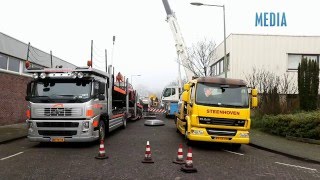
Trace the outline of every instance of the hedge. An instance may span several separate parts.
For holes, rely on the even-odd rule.
[[[260,117],[252,118],[252,128],[257,128],[265,132],[284,137],[289,136],[313,139],[320,140],[320,111],[315,111],[313,112],[302,112],[294,114],[278,115],[275,116],[271,115],[267,115]]]

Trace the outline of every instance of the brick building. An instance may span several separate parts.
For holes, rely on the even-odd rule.
[[[25,99],[26,93],[26,88],[27,84],[31,79],[31,75],[25,72],[25,63],[27,56],[28,48],[28,44],[22,42],[0,32],[0,126],[3,125],[13,124],[17,123],[24,122],[26,118],[27,103]],[[54,68],[57,65],[62,65],[63,67],[67,67],[74,68],[74,65],[63,60],[53,56],[51,62],[51,58],[49,54],[38,49],[34,47],[30,46],[29,49],[29,59],[32,67],[51,67],[51,63]]]

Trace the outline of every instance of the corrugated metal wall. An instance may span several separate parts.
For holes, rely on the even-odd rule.
[[[228,78],[234,78],[247,79],[244,77],[248,74],[252,73],[253,67],[256,67],[258,69],[264,69],[270,72],[272,72],[279,76],[285,74],[289,74],[290,77],[294,79],[297,85],[297,71],[288,71],[288,54],[320,54],[320,36],[295,36],[273,35],[264,35],[242,34],[231,34],[227,40],[227,53],[230,53],[230,70],[228,73]],[[216,60],[217,60],[223,57],[224,53],[223,42],[216,49]],[[220,77],[224,77],[223,73]]]
[[[2,33],[0,33],[0,52],[11,56],[16,57],[22,60],[26,60],[27,56],[28,45],[16,39]],[[50,54],[49,54],[38,49],[34,47],[30,49],[30,53],[31,52],[29,56],[30,57],[30,61],[43,66],[50,67],[51,63]],[[57,65],[61,65],[64,67],[74,68],[76,66],[68,62],[54,56],[53,57],[53,64],[54,68]]]

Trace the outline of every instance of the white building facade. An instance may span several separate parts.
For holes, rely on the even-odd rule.
[[[319,63],[320,55],[320,36],[300,36],[278,35],[266,35],[244,34],[231,34],[227,37],[226,48],[228,66],[227,77],[230,78],[242,79],[246,80],[246,76],[253,73],[253,68],[259,69],[263,69],[278,76],[282,76],[286,74],[295,81],[296,86],[297,84],[297,73],[298,65],[301,61],[302,58],[306,58],[315,60]],[[215,57],[210,65],[210,75],[212,76],[225,77],[223,65],[224,53],[224,46],[223,42],[216,47]]]

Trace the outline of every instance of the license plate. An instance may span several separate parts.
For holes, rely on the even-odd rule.
[[[215,137],[216,140],[229,140],[229,138],[225,137]]]
[[[51,142],[64,142],[64,138],[51,138]]]

